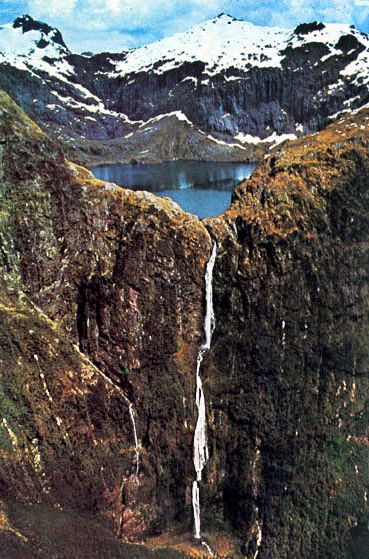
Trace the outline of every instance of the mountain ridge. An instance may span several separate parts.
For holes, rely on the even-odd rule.
[[[232,144],[234,149],[219,147],[215,157],[255,159],[255,143],[259,146],[257,158],[266,150],[261,141],[273,143],[275,138],[295,137],[322,129],[340,114],[359,107],[368,101],[369,63],[369,37],[351,26],[342,24],[305,23],[291,29],[261,27],[221,13],[217,18],[192,27],[189,31],[178,33],[145,46],[116,53],[103,53],[87,56],[70,52],[59,31],[26,15],[0,28],[0,85],[55,139],[62,143],[74,159],[84,163],[95,160],[110,161],[113,157],[110,142],[119,145],[113,158],[117,161],[140,160],[140,154],[147,146],[131,140],[142,124],[154,118],[180,111],[185,114],[195,133],[205,132],[208,137]],[[206,146],[198,145],[198,158],[208,158]],[[154,146],[149,161],[163,158]],[[171,157],[178,158],[188,157],[178,149]],[[177,131],[173,129],[169,140],[175,145]],[[13,32],[17,40],[8,38]]]

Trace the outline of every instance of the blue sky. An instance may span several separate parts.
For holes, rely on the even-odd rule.
[[[125,48],[139,46],[163,37],[172,33],[185,30],[193,24],[202,22],[223,12],[262,25],[274,25],[282,27],[293,27],[302,22],[316,20],[328,22],[341,22],[353,24],[362,31],[369,32],[369,0],[267,0],[189,0],[185,1],[169,0],[0,0],[0,23],[9,22],[19,15],[27,13],[60,29],[69,47],[75,51],[91,50],[96,52],[105,50],[119,51]]]

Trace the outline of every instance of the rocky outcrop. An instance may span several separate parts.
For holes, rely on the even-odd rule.
[[[197,351],[203,340],[204,273],[214,240],[218,246],[213,285],[217,324],[210,351],[203,361],[201,374],[206,398],[210,457],[201,486],[202,525],[206,537],[216,549],[219,533],[233,539],[239,550],[224,555],[282,559],[295,557],[360,557],[361,528],[368,520],[368,296],[368,218],[369,114],[364,109],[322,132],[285,145],[235,191],[230,209],[219,217],[202,221],[181,211],[173,202],[145,193],[136,193],[93,179],[87,171],[64,161],[60,150],[3,94],[0,117],[2,189],[1,193],[0,262],[3,271],[0,352],[3,392],[0,402],[2,417],[0,466],[2,494],[7,498],[104,515],[114,524],[115,533],[132,540],[176,528],[182,533],[191,533],[192,442],[196,419],[194,395]],[[133,415],[138,438],[136,445],[132,421]]]

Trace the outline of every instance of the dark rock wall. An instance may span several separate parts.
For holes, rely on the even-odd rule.
[[[358,95],[358,106],[366,97],[365,89],[340,76],[340,72],[359,55],[363,48],[356,38],[347,36],[352,42],[349,49],[345,48],[344,36],[336,48],[342,53],[320,61],[329,51],[325,44],[312,42],[298,48],[286,47],[281,68],[257,68],[246,62],[243,70],[231,68],[211,77],[204,73],[205,67],[203,62],[185,63],[160,75],[152,71],[113,78],[100,73],[96,78],[91,72],[96,72],[99,68],[89,60],[80,72],[78,79],[85,80],[90,90],[106,102],[108,109],[128,114],[130,118],[143,120],[175,110],[182,110],[194,124],[207,130],[233,135],[240,130],[263,138],[275,131],[279,133],[294,132],[296,123],[303,124],[305,132],[318,131],[330,122],[327,117],[345,108],[344,101]],[[239,77],[238,81],[226,81],[230,76]],[[191,76],[197,80],[196,84],[191,80],[182,81]],[[337,83],[336,91],[327,89]],[[101,56],[95,64],[102,64]]]
[[[215,272],[215,307],[218,318],[205,388],[211,403],[210,415],[212,456],[209,467],[207,509],[209,521],[220,509],[231,524],[250,535],[245,540],[245,552],[255,553],[258,527],[262,533],[260,557],[345,557],[351,530],[367,510],[368,463],[367,458],[368,319],[369,309],[367,296],[369,223],[368,219],[367,136],[354,146],[337,143],[333,154],[331,132],[321,135],[319,175],[306,174],[306,180],[301,180],[315,157],[302,142],[279,156],[277,170],[272,162],[241,187],[232,209],[223,218],[209,221],[212,233],[221,242]],[[228,216],[232,221],[225,228]]]

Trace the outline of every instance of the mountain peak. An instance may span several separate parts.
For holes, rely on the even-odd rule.
[[[33,18],[28,14],[23,14],[23,15],[16,18],[13,23],[13,27],[16,28],[22,28],[24,32],[26,32],[32,30],[38,30],[40,25],[40,22],[39,22]]]
[[[211,20],[213,23],[217,21],[226,22],[230,23],[234,21],[243,21],[239,19],[238,19],[227,13],[223,12],[220,12],[216,17]]]
[[[226,18],[234,19],[230,14],[223,12],[222,12],[218,14],[215,19]]]
[[[325,25],[321,22],[314,21],[312,22],[304,23],[300,24],[295,28],[294,33],[297,35],[306,35],[312,32],[317,31],[322,31],[325,27]]]
[[[59,30],[50,26],[46,23],[36,20],[28,14],[24,14],[14,20],[13,25],[13,29],[22,29],[23,34],[33,31],[38,31],[45,35],[41,38],[37,45],[40,48],[44,48],[49,42],[45,40],[45,36],[47,36],[49,40],[67,49],[67,47]]]

